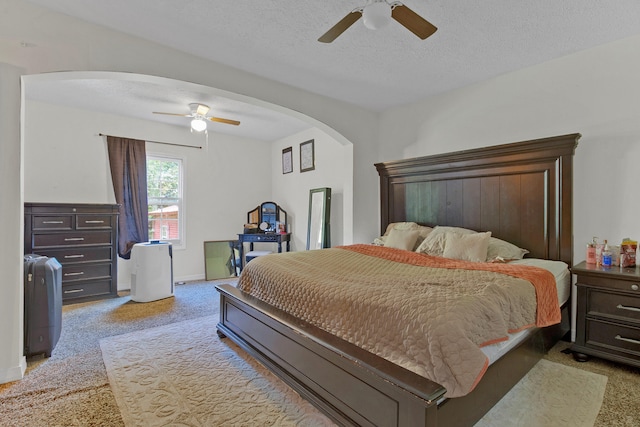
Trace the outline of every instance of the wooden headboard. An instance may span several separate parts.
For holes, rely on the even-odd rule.
[[[411,221],[430,226],[439,225],[457,226],[480,231],[491,231],[493,236],[530,250],[530,257],[559,260],[572,264],[572,175],[573,155],[581,134],[570,134],[560,136],[403,160],[375,164],[380,177],[381,217],[381,233],[392,222]]]

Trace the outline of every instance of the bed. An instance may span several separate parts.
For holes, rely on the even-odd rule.
[[[217,324],[218,334],[230,338],[340,425],[388,426],[471,426],[532,368],[547,350],[567,333],[569,327],[568,304],[563,304],[561,321],[550,326],[529,328],[525,337],[489,366],[469,393],[456,397],[448,397],[446,387],[368,350],[291,314],[294,310],[281,309],[230,285],[219,285],[221,321]],[[572,160],[580,134],[571,134],[556,137],[501,145],[452,153],[376,164],[380,180],[380,235],[393,223],[413,222],[428,226],[451,226],[477,230],[490,230],[493,236],[529,250],[529,258],[561,261],[571,266],[572,250]]]

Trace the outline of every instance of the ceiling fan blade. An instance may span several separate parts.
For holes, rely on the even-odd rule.
[[[158,112],[153,112],[153,114],[157,114],[168,115],[184,117],[190,117],[193,115],[189,114],[180,114],[176,113]]]
[[[355,9],[347,15],[341,20],[318,39],[319,42],[328,43],[332,42],[352,25],[362,17],[362,9]]]
[[[238,124],[239,126],[240,122],[235,120],[228,119],[216,117],[207,117],[208,120],[215,122],[223,123],[237,126]]]
[[[402,4],[396,4],[392,10],[392,18],[394,19],[413,33],[421,39],[425,39],[436,32],[437,28],[419,15],[404,5]]]

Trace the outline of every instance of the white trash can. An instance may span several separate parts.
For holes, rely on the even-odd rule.
[[[135,244],[131,252],[132,269],[131,278],[131,300],[138,302],[148,302],[170,297],[174,295],[173,271],[172,256],[172,244],[167,242],[151,241],[152,242],[139,243]]]

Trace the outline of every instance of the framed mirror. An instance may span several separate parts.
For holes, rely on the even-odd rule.
[[[272,202],[263,202],[260,207],[260,224],[265,223],[266,228],[261,228],[262,231],[267,232],[271,232],[275,231],[276,225],[276,220],[277,222],[279,217],[278,212],[278,207],[276,203]]]
[[[263,203],[247,213],[247,224],[254,224],[258,225],[258,232],[272,233],[279,232],[286,232],[287,216],[287,212],[274,202],[268,201]],[[277,229],[280,224],[281,229]]]
[[[325,188],[310,189],[307,242],[306,249],[309,250],[326,248],[330,247],[330,211],[331,189],[326,187]]]
[[[205,280],[210,280],[227,278],[239,275],[240,259],[238,241],[234,240],[223,240],[221,241],[204,241],[204,248],[205,270]]]

